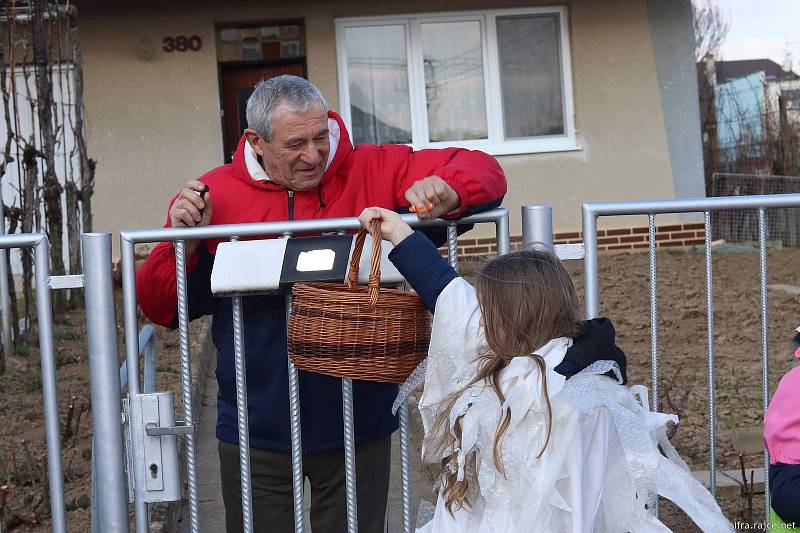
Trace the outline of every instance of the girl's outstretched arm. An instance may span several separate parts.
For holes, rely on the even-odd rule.
[[[389,253],[389,258],[418,294],[431,312],[435,310],[436,302],[443,289],[458,276],[454,269],[442,258],[434,244],[423,233],[413,231],[396,212],[381,208],[374,207],[365,209],[359,218],[364,227],[368,227],[373,220],[380,219],[382,238],[391,242],[396,247]]]

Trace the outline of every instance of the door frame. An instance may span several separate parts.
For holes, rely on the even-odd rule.
[[[222,144],[221,160],[225,164],[225,154],[229,153],[225,132],[226,120],[224,112],[223,77],[224,72],[229,69],[244,68],[280,67],[290,65],[301,65],[304,76],[307,78],[307,62],[305,57],[300,58],[296,58],[273,60],[247,61],[225,62],[217,64],[218,76],[219,107],[220,117],[220,132],[222,139]]]

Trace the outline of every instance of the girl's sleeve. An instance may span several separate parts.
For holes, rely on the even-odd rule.
[[[423,233],[416,231],[395,246],[388,256],[397,269],[411,285],[431,312],[435,311],[437,299],[445,287],[458,276],[454,269],[444,260],[435,246]]]
[[[474,288],[462,278],[456,277],[443,289],[438,298],[431,331],[431,339],[425,374],[424,390],[418,405],[427,439],[435,429],[434,424],[440,409],[451,394],[463,388],[476,373],[479,339],[481,334],[480,321],[480,313]],[[423,458],[437,462],[441,457],[428,457],[423,449]],[[439,440],[440,434],[433,437],[435,442]]]

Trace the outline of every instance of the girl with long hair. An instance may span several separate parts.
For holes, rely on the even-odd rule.
[[[607,318],[583,322],[573,281],[556,257],[545,248],[510,253],[493,260],[478,272],[474,288],[454,272],[424,235],[413,231],[394,211],[368,207],[359,218],[365,227],[380,219],[382,237],[396,246],[388,256],[434,313],[431,340],[419,409],[424,427],[423,460],[441,465],[437,502],[432,518],[418,529],[418,533],[485,532],[618,532],[669,531],[651,512],[659,494],[682,507],[704,532],[731,531],[731,526],[707,490],[694,479],[665,436],[666,423],[677,417],[649,411],[646,388],[624,386],[625,355],[615,345],[613,328]]]

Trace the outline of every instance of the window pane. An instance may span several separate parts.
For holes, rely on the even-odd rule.
[[[505,137],[514,138],[564,134],[559,37],[559,24],[558,15],[497,17],[497,31]]]
[[[430,142],[487,138],[487,128],[484,87],[481,29],[478,20],[464,22],[426,23],[421,26],[422,35],[429,133]]]
[[[354,144],[365,143],[411,143],[411,125],[408,88],[408,75],[404,26],[399,25],[347,28],[345,36],[352,130]]]

